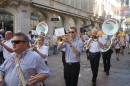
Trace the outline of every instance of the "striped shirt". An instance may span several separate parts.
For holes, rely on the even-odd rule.
[[[126,42],[125,38],[121,37],[120,39],[122,47],[123,46],[127,45],[126,44]]]
[[[29,76],[33,76],[40,73],[42,74],[46,74],[44,75],[49,76],[50,74],[50,72],[43,59],[38,55],[37,55],[31,51],[26,50],[25,52],[24,50],[23,54],[22,52],[19,58],[20,64],[24,77],[25,80],[27,80],[31,77]],[[14,53],[11,53],[8,57],[0,67],[0,74],[3,75],[4,75],[4,86],[20,86],[18,85],[22,83],[20,81],[19,78],[18,73],[17,71],[15,62],[13,57],[14,55]],[[37,84],[36,86],[38,86]]]
[[[65,42],[64,44],[63,42],[62,48],[65,48],[66,52],[65,53],[65,59],[67,63],[72,62],[70,63],[80,62],[80,54],[77,56],[75,55],[71,48],[69,44]],[[75,39],[72,41],[71,41],[74,47],[81,53],[83,48],[83,42],[79,40],[77,38]]]

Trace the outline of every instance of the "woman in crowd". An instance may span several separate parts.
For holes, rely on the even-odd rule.
[[[116,58],[118,62],[119,60],[119,55],[121,48],[122,50],[121,40],[120,42],[120,37],[116,38],[115,37],[114,43],[116,54]]]

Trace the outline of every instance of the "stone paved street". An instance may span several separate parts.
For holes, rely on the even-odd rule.
[[[130,54],[125,53],[125,55],[121,55],[120,53],[120,57],[118,62],[115,57],[115,53],[113,53],[111,60],[111,65],[110,74],[108,77],[103,71],[102,57],[101,56],[100,62],[98,75],[97,80],[97,86],[130,86]],[[50,77],[45,81],[45,85],[48,86],[65,86],[65,83],[63,77],[63,66],[61,57],[61,53],[57,54],[58,55],[53,55],[51,51],[50,52],[50,56],[48,58],[48,65],[50,69],[51,73]],[[86,54],[83,52],[81,56],[81,64],[80,73],[79,77],[78,86],[92,86],[91,79],[92,75],[90,67],[90,64],[88,60],[87,62]]]

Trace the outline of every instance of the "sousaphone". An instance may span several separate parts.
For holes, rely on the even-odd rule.
[[[114,19],[109,19],[105,21],[102,26],[102,30],[106,35],[111,36],[118,32],[119,26],[118,22]],[[101,52],[105,52],[109,50],[111,48],[112,42],[112,38],[109,38],[107,41],[106,45],[105,46],[101,48]]]
[[[36,27],[36,31],[39,36],[41,32],[45,33],[46,35],[48,32],[48,25],[44,22],[40,22]]]

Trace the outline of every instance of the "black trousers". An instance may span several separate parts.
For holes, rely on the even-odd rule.
[[[65,74],[64,78],[65,76],[65,82],[66,86],[77,86],[78,82],[78,78],[80,70],[80,63],[78,62],[70,64],[66,63],[65,65],[64,76]]]
[[[111,55],[112,53],[110,48],[107,52],[103,52],[102,54],[103,58],[102,56],[103,59],[104,69],[104,71],[108,73],[110,69],[110,63]]]
[[[99,65],[100,55],[101,55],[100,52],[95,53],[97,54],[94,53],[95,56],[93,58],[92,54],[94,54],[90,52],[90,61],[92,73],[93,74],[92,77],[92,82],[96,82],[96,77],[97,79]]]
[[[62,56],[63,68],[65,68],[66,61],[65,60],[65,51],[60,51],[62,52]]]

